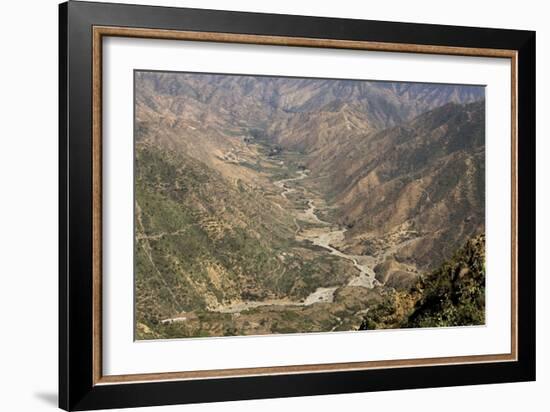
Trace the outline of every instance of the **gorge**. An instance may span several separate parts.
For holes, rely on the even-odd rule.
[[[421,282],[451,260],[466,242],[484,232],[484,88],[475,86],[179,73],[137,71],[135,95],[136,339],[148,339],[357,330],[366,326],[399,327],[422,299]],[[381,305],[404,309],[399,321],[366,322],[366,313],[379,314]]]

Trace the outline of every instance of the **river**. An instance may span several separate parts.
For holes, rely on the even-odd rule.
[[[234,313],[255,307],[276,305],[281,306],[308,306],[319,302],[329,303],[333,302],[335,291],[341,286],[373,288],[375,281],[375,274],[371,266],[374,262],[373,257],[347,254],[337,249],[333,245],[343,241],[347,228],[332,224],[321,219],[317,214],[319,210],[315,205],[315,200],[309,197],[306,209],[296,211],[295,221],[297,226],[296,239],[302,241],[307,241],[326,250],[331,255],[347,260],[352,263],[357,272],[345,285],[333,287],[319,287],[302,301],[295,301],[285,298],[260,301],[241,301],[219,306],[210,310],[223,313]],[[273,182],[276,187],[283,191],[279,194],[287,201],[291,200],[286,196],[298,190],[293,187],[289,187],[287,183],[302,180],[308,177],[309,170],[299,170],[296,177],[283,179]],[[304,229],[299,226],[298,221],[318,224],[313,228]],[[302,190],[307,199],[308,192]]]
[[[310,229],[302,229],[297,231],[297,240],[308,241],[327,250],[330,254],[341,258],[350,261],[359,273],[349,281],[347,286],[357,286],[373,288],[375,280],[375,273],[369,264],[372,259],[366,256],[346,254],[333,246],[334,244],[341,243],[344,239],[347,228],[334,225],[321,219],[317,214],[318,210],[313,199],[307,199],[307,208],[302,212],[298,212],[297,218],[312,223],[320,224],[320,226]],[[288,188],[285,183],[304,179],[308,176],[309,170],[299,171],[299,176],[289,179],[280,180],[273,183],[278,187],[283,189],[282,196],[286,199],[288,199],[286,195],[292,191],[296,191],[296,189]],[[303,191],[306,196],[308,191]],[[317,293],[317,289],[314,293],[313,294]]]

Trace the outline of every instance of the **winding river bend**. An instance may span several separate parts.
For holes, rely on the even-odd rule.
[[[281,190],[280,194],[284,200],[292,202],[288,195],[300,190],[307,199],[307,209],[295,209],[296,239],[300,241],[307,241],[325,250],[329,254],[351,262],[357,273],[345,284],[333,287],[319,287],[303,300],[297,301],[286,298],[257,301],[242,301],[221,305],[209,310],[221,313],[237,313],[252,308],[264,306],[308,306],[317,303],[333,303],[335,290],[343,286],[372,288],[375,284],[375,274],[372,268],[374,261],[373,257],[347,254],[332,246],[343,241],[347,229],[323,220],[317,215],[319,210],[312,195],[303,187],[291,187],[287,184],[308,178],[309,170],[299,170],[296,177],[282,179],[272,183]],[[163,323],[168,323],[186,321],[186,316],[162,320]],[[302,228],[298,222],[307,222],[314,227]]]
[[[234,313],[255,307],[277,305],[307,306],[321,302],[329,303],[333,302],[335,291],[341,286],[373,288],[375,281],[374,272],[371,266],[373,262],[371,257],[347,254],[337,249],[333,245],[343,241],[346,229],[322,220],[317,214],[319,210],[315,205],[315,200],[307,197],[308,192],[302,188],[291,187],[287,184],[308,178],[309,170],[299,170],[296,177],[283,179],[273,182],[276,187],[282,190],[280,194],[286,201],[291,201],[287,195],[301,190],[307,200],[307,209],[295,211],[295,222],[297,227],[296,240],[307,241],[326,250],[330,254],[349,261],[357,271],[356,275],[349,280],[347,284],[334,287],[319,287],[302,301],[295,301],[288,299],[276,299],[260,301],[243,301],[220,306],[212,310],[224,313]],[[305,229],[299,226],[300,221],[316,224],[313,228]]]
[[[365,256],[347,254],[337,249],[333,245],[343,241],[347,228],[338,227],[321,219],[317,214],[318,210],[313,199],[309,198],[307,201],[307,209],[297,214],[297,219],[320,225],[312,229],[300,229],[297,234],[297,240],[309,241],[315,245],[324,248],[331,254],[346,260],[350,261],[359,273],[349,281],[348,286],[359,286],[372,288],[374,283],[374,272],[368,263],[369,257]],[[283,189],[281,196],[288,200],[287,194],[294,192],[298,189],[288,187],[285,183],[304,179],[309,175],[309,170],[303,170],[298,172],[298,176],[294,178],[285,179],[274,182],[275,186]],[[304,195],[309,194],[304,190]]]

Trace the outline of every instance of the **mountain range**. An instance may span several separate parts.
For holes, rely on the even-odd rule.
[[[368,301],[384,294],[386,289],[407,290],[453,255],[466,241],[484,231],[485,153],[485,111],[484,88],[479,86],[369,81],[139,71],[135,73],[136,233],[136,296],[137,336],[145,338],[312,331],[360,327]],[[359,267],[362,277],[371,274],[375,281],[364,298],[366,283],[354,280]],[[331,316],[319,319],[321,309]],[[319,294],[319,303],[307,300]],[[323,235],[329,239],[326,245],[320,241]]]

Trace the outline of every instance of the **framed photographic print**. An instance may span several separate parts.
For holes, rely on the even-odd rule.
[[[535,380],[535,32],[69,1],[60,7],[60,408],[78,410]]]

